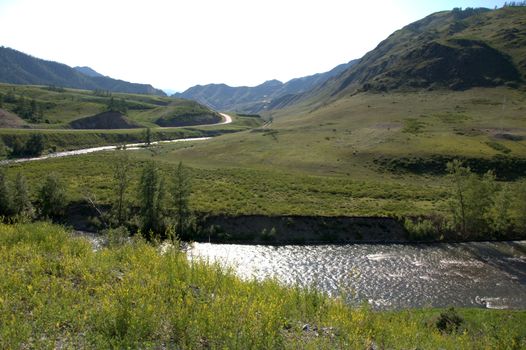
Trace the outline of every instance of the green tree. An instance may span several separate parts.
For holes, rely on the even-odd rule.
[[[16,216],[31,216],[32,207],[31,202],[29,196],[27,182],[25,177],[20,173],[18,173],[15,180],[13,198],[13,211]]]
[[[140,213],[142,224],[142,232],[147,235],[151,232],[161,234],[164,208],[163,197],[164,195],[163,182],[159,173],[157,166],[154,161],[150,161],[145,166],[142,173],[139,184],[139,198]]]
[[[489,212],[493,206],[496,191],[495,178],[493,172],[489,171],[481,177],[474,173],[470,173],[467,183],[466,192],[466,221],[468,232],[468,234],[473,235],[486,233],[491,230],[491,229],[488,219]]]
[[[25,148],[24,144],[20,138],[18,137],[14,137],[12,142],[11,149],[11,153],[10,155],[14,157],[19,157],[24,155],[25,153]]]
[[[514,218],[514,222],[520,232],[526,232],[526,181],[524,181],[519,184],[519,186],[515,194],[513,204],[514,214],[515,212]]]
[[[37,112],[37,103],[35,99],[32,99],[30,102],[30,109],[31,115],[32,117],[36,116]]]
[[[42,134],[32,134],[25,144],[25,150],[24,154],[28,156],[40,156],[45,148],[44,138]]]
[[[38,107],[38,111],[36,116],[36,120],[40,122],[42,122],[42,121],[44,117],[44,112],[45,106],[43,104],[39,104]]]
[[[26,100],[27,99],[23,96],[16,101],[16,105],[14,110],[16,114],[18,114],[21,118],[26,119],[30,118],[32,115],[30,102]]]
[[[151,130],[150,128],[146,128],[145,133],[145,142],[147,146],[150,146],[152,141],[152,135]]]
[[[1,166],[0,171],[0,216],[6,217],[12,215],[12,201],[9,183],[8,182],[5,168]]]
[[[8,152],[5,144],[2,138],[0,138],[0,159],[5,158],[8,154]]]
[[[173,187],[172,192],[173,204],[175,209],[176,229],[177,234],[181,236],[186,233],[190,216],[189,199],[191,192],[191,179],[187,168],[183,166],[182,162],[180,162],[175,170],[173,178]]]
[[[508,185],[503,185],[500,189],[495,191],[491,205],[485,214],[489,227],[493,232],[502,234],[510,230],[513,224],[512,215],[513,195]]]
[[[118,112],[124,114],[126,114],[128,110],[127,105],[124,99],[115,100],[112,96],[108,101],[106,108],[107,111],[114,112]]]
[[[470,169],[463,167],[461,161],[455,160],[452,162],[447,162],[447,169],[452,185],[452,194],[451,203],[453,218],[453,224],[464,236],[466,233],[466,196],[465,192],[467,178],[470,173]]]
[[[113,167],[113,177],[116,191],[115,196],[116,196],[114,208],[116,218],[119,225],[123,225],[125,223],[127,214],[127,208],[126,191],[129,186],[131,165],[129,159],[128,153],[124,150],[117,150]]]
[[[465,238],[474,234],[481,234],[488,231],[488,212],[493,205],[494,194],[496,193],[495,178],[494,174],[491,172],[486,173],[482,178],[472,172],[469,167],[463,167],[461,162],[456,160],[447,164],[447,168],[452,184],[452,194],[450,202],[453,216],[453,225]]]
[[[43,184],[38,193],[38,200],[40,216],[45,218],[56,219],[63,217],[67,205],[66,192],[66,187],[62,181],[56,173],[50,173],[45,179]]]
[[[0,108],[3,108],[4,99],[4,95],[0,93]]]

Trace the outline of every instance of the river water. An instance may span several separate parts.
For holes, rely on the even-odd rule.
[[[0,161],[0,165],[15,163],[19,163],[43,160],[55,158],[59,158],[86,154],[103,151],[114,150],[125,147],[128,150],[138,150],[148,145],[145,143],[133,143],[135,144],[130,144],[114,146],[105,146],[81,149],[69,151],[58,152],[52,153],[37,157],[27,158],[19,158],[4,160]],[[159,141],[151,142],[150,145],[156,145],[161,144],[181,142],[202,141],[210,139],[210,137],[199,137],[197,138],[188,138]]]
[[[345,295],[349,302],[358,304],[366,301],[376,309],[393,309],[413,307],[477,307],[501,309],[526,309],[526,241],[509,242],[483,242],[404,245],[396,244],[382,245],[376,244],[292,246],[235,245],[200,243],[194,243],[187,253],[191,259],[199,258],[233,267],[240,277],[260,279],[274,277],[285,284],[291,285],[314,286],[329,295]]]

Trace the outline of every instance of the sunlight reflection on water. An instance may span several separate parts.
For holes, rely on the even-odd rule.
[[[277,246],[194,243],[188,253],[190,259],[199,258],[232,266],[241,277],[260,279],[274,277],[286,284],[298,284],[304,286],[315,286],[330,295],[346,295],[351,303],[359,303],[366,300],[376,308],[433,307],[455,306],[526,309],[526,241],[510,242],[487,242],[416,245],[368,245],[364,244],[350,245]]]

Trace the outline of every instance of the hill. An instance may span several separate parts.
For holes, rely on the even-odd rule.
[[[211,205],[212,209],[247,213],[349,215],[385,215],[390,212],[399,215],[434,215],[437,211],[448,216],[446,165],[450,160],[459,159],[480,175],[493,168],[498,179],[513,184],[518,180],[526,178],[526,93],[523,87],[524,71],[521,64],[525,59],[523,40],[526,8],[504,8],[498,10],[448,11],[431,15],[394,33],[353,67],[302,95],[288,95],[273,101],[272,122],[259,129],[233,135],[225,135],[212,142],[172,150],[163,156],[171,162],[181,161],[198,168],[237,169],[231,173],[248,172],[245,182],[236,182],[236,189],[245,185],[247,195],[243,197],[233,190],[226,208]],[[251,202],[250,193],[264,191],[267,204],[260,197]],[[344,190],[346,183],[360,182],[356,189]],[[320,176],[305,181],[308,185],[301,187],[301,176]],[[504,33],[513,33],[514,40],[502,40]],[[326,184],[337,179],[342,182],[332,188]],[[439,56],[455,49],[454,57]],[[263,177],[256,182],[250,182],[254,174]],[[272,187],[261,187],[259,183],[273,183]],[[391,185],[399,189],[399,193],[386,187]],[[283,174],[295,174],[286,181]],[[423,50],[428,56],[414,54]],[[418,39],[422,45],[413,44]],[[462,63],[463,56],[469,64]]]
[[[522,85],[526,76],[526,7],[516,6],[493,10],[478,8],[457,9],[435,13],[408,25],[392,34],[364,57],[356,64],[305,94],[297,96],[274,107],[280,108],[300,103],[307,104],[312,108],[351,94],[362,91],[370,91],[374,92],[432,90],[440,89],[463,90],[475,87],[484,87],[507,86],[515,88]]]
[[[141,127],[135,123],[131,121],[124,115],[119,112],[113,111],[106,111],[108,112],[103,112],[96,115],[77,119],[69,123],[73,129],[128,129]]]
[[[15,84],[38,85],[52,85],[69,88],[93,90],[104,90],[116,92],[147,94],[165,96],[164,92],[153,87],[147,84],[142,84],[132,83],[107,77],[97,74],[90,73],[84,68],[81,72],[64,64],[39,59],[10,48],[0,47],[0,82]]]
[[[187,126],[203,124],[211,124],[218,123],[223,119],[218,113],[213,111],[197,102],[181,99],[179,99],[169,104],[154,122],[156,124],[162,127],[172,127]]]
[[[31,86],[0,84],[0,108],[2,119],[0,126],[4,128],[18,128],[16,127],[55,129],[73,128],[78,129],[117,129],[141,127],[166,127],[211,124],[221,121],[221,115],[209,108],[191,100],[160,96],[137,94],[113,93],[105,91],[92,91],[60,88],[45,86]]]
[[[223,84],[198,85],[190,88],[182,93],[176,94],[173,96],[195,100],[214,109],[221,110],[230,110],[247,113],[257,113],[267,109],[273,105],[274,100],[281,99],[285,96],[303,93],[324,82],[328,79],[341,73],[357,62],[355,60],[340,65],[325,73],[320,73],[309,76],[293,79],[285,83],[275,80],[269,80],[264,83],[254,87],[233,87]]]

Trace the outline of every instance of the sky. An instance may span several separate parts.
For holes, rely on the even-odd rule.
[[[286,80],[327,71],[339,64],[361,57],[393,32],[434,12],[460,7],[500,7],[505,1],[479,0],[388,0],[363,1],[341,0],[143,0],[0,0],[0,46],[10,47],[39,58],[60,62],[72,66],[88,66],[105,75],[137,83],[148,83],[158,88],[182,91],[197,84],[224,83],[233,86],[254,86],[271,79]]]

